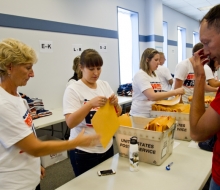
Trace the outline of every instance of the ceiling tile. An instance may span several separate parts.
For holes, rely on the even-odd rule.
[[[191,3],[193,4],[189,4],[196,8],[202,7],[211,6],[213,4],[207,3]]]
[[[192,18],[196,20],[200,20],[207,12],[208,11],[201,11],[196,8],[207,6],[210,6],[218,4],[220,4],[220,0],[162,0],[162,2],[164,5],[169,7],[179,12]]]
[[[209,2],[213,5],[220,4],[220,0],[206,0]]]

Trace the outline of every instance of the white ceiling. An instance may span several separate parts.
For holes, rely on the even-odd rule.
[[[201,11],[196,8],[198,8],[208,6],[213,6],[217,4],[220,4],[220,0],[162,0],[162,3],[167,6],[187,16],[199,21],[200,20],[201,20],[204,15],[209,11]]]

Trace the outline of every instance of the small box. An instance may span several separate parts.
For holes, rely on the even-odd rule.
[[[67,158],[68,158],[67,151],[64,151],[59,153],[53,154],[52,154],[44,156],[41,157],[41,163],[44,168],[48,167],[49,166],[59,162]],[[61,140],[57,138],[52,136],[46,135],[44,136],[38,137],[39,139],[43,141],[54,140]]]
[[[160,165],[168,158],[171,153],[172,155],[173,147],[173,142],[174,142],[173,138],[175,127],[175,123],[167,130],[163,132],[161,132],[146,130],[143,128],[154,118],[149,118],[131,117],[132,123],[132,128],[130,127],[120,126],[118,130],[115,135],[118,148],[120,156],[127,157],[128,157],[130,138],[133,136],[137,136],[138,138],[139,154],[139,158],[140,162],[144,162],[155,165]]]
[[[150,113],[150,117],[168,116],[175,117],[176,119],[176,128],[174,136],[175,139],[189,141],[191,140],[190,133],[189,115],[189,114],[177,112],[173,112],[157,111],[151,111]]]

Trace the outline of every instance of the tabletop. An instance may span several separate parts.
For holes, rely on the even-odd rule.
[[[212,152],[208,152],[197,148],[193,148],[189,147],[190,142],[185,141],[181,141],[175,140],[175,142],[180,144],[173,150],[173,152],[163,164],[159,166],[152,165],[145,163],[139,163],[139,172],[133,172],[129,171],[129,163],[128,158],[120,157],[118,153],[116,155],[88,171],[76,178],[75,178],[57,189],[58,190],[69,190],[73,189],[78,190],[86,189],[105,190],[137,189],[140,190],[144,189],[161,190],[197,190],[203,188],[211,173],[212,156]],[[97,174],[98,170],[114,169],[117,173],[113,175],[99,177]],[[174,162],[169,171],[165,169],[167,165],[171,163]]]

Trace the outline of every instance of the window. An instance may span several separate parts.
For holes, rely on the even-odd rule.
[[[167,52],[167,46],[168,36],[167,38],[168,34],[168,26],[167,22],[163,22],[163,35],[164,39],[163,46],[163,52],[166,58],[166,62],[165,60],[164,65],[165,66],[167,67],[167,59],[168,61]]]
[[[120,8],[118,8],[118,28],[119,48],[119,60],[120,66],[119,64],[120,70],[120,84],[131,83],[134,75],[139,69],[139,42],[138,21],[138,14],[134,12]]]
[[[198,43],[200,42],[199,37],[199,33],[197,32],[193,32],[193,46]]]
[[[180,27],[177,28],[178,32],[178,62],[180,62],[185,59],[186,59],[186,30],[184,28]]]

